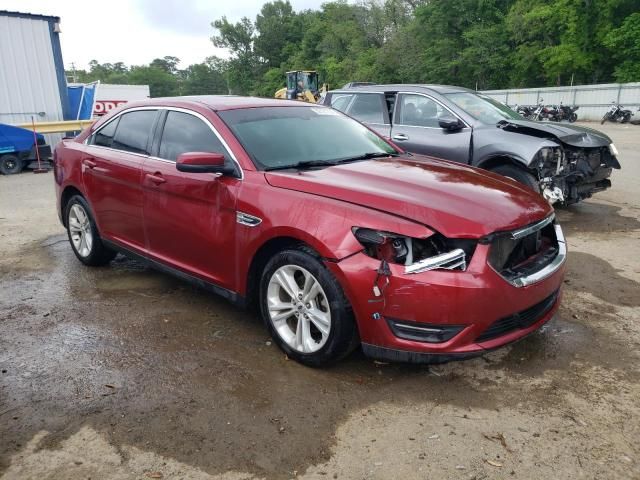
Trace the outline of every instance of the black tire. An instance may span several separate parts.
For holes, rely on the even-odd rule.
[[[493,172],[515,180],[538,193],[540,193],[539,183],[534,175],[522,168],[512,165],[501,165],[490,169]]]
[[[570,123],[573,123],[577,121],[577,117],[578,118],[576,113],[571,113],[568,120],[569,120]]]
[[[68,202],[65,208],[65,222],[67,229],[68,238],[74,253],[79,260],[84,264],[88,266],[103,266],[109,263],[118,253],[105,246],[101,239],[91,210],[85,199],[79,195],[74,195]],[[81,254],[74,243],[72,228],[70,217],[72,210],[76,204],[85,212],[88,219],[90,232],[92,237],[91,246],[86,254]]]
[[[336,278],[323,264],[315,252],[306,246],[288,249],[278,253],[269,260],[264,269],[260,280],[259,301],[261,315],[274,341],[289,357],[305,365],[313,367],[321,367],[337,362],[353,351],[359,344],[358,333],[351,306]],[[330,329],[325,343],[320,349],[312,353],[303,353],[293,348],[283,339],[274,326],[269,312],[267,296],[270,281],[274,273],[283,266],[294,266],[301,267],[314,276],[321,286],[328,301],[328,309],[331,315]]]
[[[0,173],[5,175],[9,175],[16,174],[22,171],[24,165],[21,159],[14,155],[3,155],[0,159]]]
[[[626,112],[622,114],[621,124],[622,123],[627,123],[630,121],[631,117],[631,112]]]
[[[605,123],[606,121],[610,119],[610,113],[606,113],[603,117],[601,121],[601,125]]]

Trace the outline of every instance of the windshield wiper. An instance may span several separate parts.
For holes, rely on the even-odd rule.
[[[298,162],[294,164],[278,166],[270,167],[265,168],[265,171],[281,170],[290,169],[301,169],[318,167],[322,167],[335,166],[338,162],[334,161],[322,160],[312,160],[310,161],[304,161]]]
[[[356,156],[344,158],[337,160],[338,163],[348,162],[353,161],[373,159],[377,158],[390,157],[396,157],[400,155],[399,153],[395,152],[388,153],[386,152],[369,152],[364,154]]]
[[[292,169],[299,169],[299,170],[308,168],[323,167],[335,166],[342,163],[346,163],[354,161],[365,160],[384,157],[392,157],[399,156],[399,153],[394,152],[390,153],[380,152],[370,152],[360,155],[333,160],[314,160],[298,162],[294,164],[269,167],[265,168],[265,171]]]

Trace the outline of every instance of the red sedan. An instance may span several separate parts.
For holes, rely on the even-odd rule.
[[[463,165],[405,153],[351,118],[326,107],[277,100],[211,96],[153,100],[127,105],[105,116],[76,138],[63,140],[55,149],[54,162],[59,214],[76,257],[85,265],[105,265],[119,252],[141,258],[150,265],[195,283],[238,304],[257,307],[276,343],[291,357],[308,365],[323,365],[342,358],[359,345],[371,357],[401,361],[432,362],[466,358],[523,338],[547,322],[558,308],[566,258],[565,241],[552,209],[540,196],[509,179]]]

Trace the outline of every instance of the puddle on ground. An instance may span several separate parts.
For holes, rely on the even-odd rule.
[[[628,232],[640,229],[640,221],[637,217],[621,215],[622,207],[609,204],[599,203],[592,200],[588,200],[563,208],[557,209],[556,213],[565,233],[569,235],[574,234],[584,235],[586,233],[609,234],[613,232]],[[631,210],[637,211],[636,207]]]
[[[130,444],[212,472],[241,469],[266,476],[294,468],[300,471],[329,458],[336,427],[352,413],[375,403],[414,404],[427,401],[467,408],[494,409],[521,404],[528,379],[540,379],[551,372],[568,369],[579,356],[580,362],[624,370],[635,359],[612,338],[601,338],[594,352],[594,331],[583,323],[567,320],[567,310],[541,331],[512,346],[482,358],[435,367],[377,364],[358,352],[331,369],[309,369],[289,360],[270,340],[263,325],[254,313],[240,310],[225,301],[121,256],[108,268],[83,268],[64,241],[47,246],[53,270],[19,275],[10,281],[1,279],[0,316],[4,333],[0,340],[0,439],[0,467],[41,429],[51,432],[42,442],[42,448],[55,448],[58,442],[86,425],[105,435],[113,445]],[[579,379],[569,372],[562,387],[571,390]],[[527,391],[527,402],[541,402],[534,391]],[[625,279],[616,274],[609,279],[613,288]]]

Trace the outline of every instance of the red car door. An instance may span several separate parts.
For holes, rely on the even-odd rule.
[[[145,238],[142,212],[143,200],[141,184],[141,175],[143,162],[147,157],[153,126],[158,114],[158,110],[136,110],[121,114],[95,132],[89,139],[82,161],[83,181],[102,236],[106,239],[114,241],[126,247],[141,250],[145,250]]]
[[[149,254],[153,259],[227,289],[235,289],[236,215],[236,198],[241,180],[232,176],[221,176],[210,173],[184,173],[176,170],[176,159],[183,152],[216,152],[224,154],[228,162],[235,162],[212,125],[199,113],[185,111],[167,110],[158,129],[160,141],[155,147],[154,155],[144,161],[142,183],[144,195],[143,211]]]

